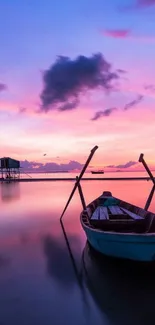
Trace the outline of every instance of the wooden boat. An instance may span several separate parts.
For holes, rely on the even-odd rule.
[[[88,205],[85,210],[82,211],[80,219],[81,220],[81,224],[86,234],[88,241],[94,249],[105,255],[121,258],[142,261],[155,261],[155,214],[154,214],[136,206],[116,198],[109,192],[103,192],[103,194]]]
[[[141,208],[112,196],[111,192],[105,192],[87,206],[86,205],[81,186],[80,181],[94,153],[98,147],[96,145],[92,150],[79,176],[69,198],[60,218],[61,222],[63,216],[77,187],[78,187],[79,192],[83,208],[80,218],[81,224],[86,234],[88,241],[93,248],[97,251],[108,256],[139,261],[155,261],[155,214],[148,211],[149,206],[155,190],[155,180],[144,159],[142,154],[140,155],[139,160],[143,165],[148,173],[153,183],[153,187],[147,201],[144,209]]]

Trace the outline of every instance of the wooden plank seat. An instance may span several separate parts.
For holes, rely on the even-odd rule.
[[[124,210],[123,212],[122,209],[121,210],[119,206],[110,206],[108,207],[111,213],[112,214],[116,215],[120,215],[124,214]]]
[[[124,208],[121,208],[123,211],[134,219],[136,220],[145,219],[143,217],[136,214]]]
[[[116,206],[110,206],[106,207],[102,206],[98,206],[92,214],[89,220],[92,225],[103,230],[110,231],[116,231],[133,232],[131,231],[141,232],[144,227],[144,218],[139,216],[134,213],[129,211],[129,210],[123,208],[115,205]]]

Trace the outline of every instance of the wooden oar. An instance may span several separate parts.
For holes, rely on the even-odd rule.
[[[152,189],[149,196],[145,205],[145,210],[149,210],[148,209],[151,203],[155,190],[155,185],[153,185]]]
[[[144,167],[148,173],[153,183],[153,186],[149,196],[145,205],[145,210],[149,210],[148,209],[151,203],[153,196],[153,195],[155,191],[155,180],[150,170],[145,161],[143,157],[144,157],[144,154],[141,154],[139,158],[139,162],[143,162],[142,163]]]
[[[154,177],[146,163],[143,157],[144,157],[144,154],[141,153],[139,158],[139,162],[143,162],[142,163],[144,167],[148,173],[154,185],[155,185],[155,181]]]
[[[81,201],[82,205],[84,210],[86,210],[86,205],[85,200],[81,186],[80,182],[79,184],[78,182],[78,188]],[[78,176],[76,176],[76,180],[78,180]]]
[[[82,177],[85,172],[86,168],[88,167],[89,163],[91,160],[95,152],[98,148],[98,146],[95,146],[91,151],[89,156],[84,166],[83,167],[83,168],[76,182],[72,191],[65,207],[60,218],[60,220],[61,220],[71,200],[80,181]]]

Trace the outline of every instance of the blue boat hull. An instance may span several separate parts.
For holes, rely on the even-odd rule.
[[[103,254],[108,256],[139,261],[155,261],[155,234],[145,234],[123,233],[105,232],[95,229],[93,229],[85,225],[81,220],[82,226],[86,234],[88,241],[93,248]]]

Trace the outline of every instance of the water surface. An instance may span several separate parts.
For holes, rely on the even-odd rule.
[[[122,263],[111,259],[104,258],[100,259],[89,247],[79,221],[79,215],[81,211],[81,204],[77,191],[63,219],[65,228],[76,264],[77,274],[74,269],[59,221],[59,218],[75,182],[66,182],[13,183],[9,184],[5,183],[0,184],[0,324],[7,325],[12,324],[21,325],[42,324],[46,325],[51,324],[115,324],[125,325],[132,324],[155,324],[155,310],[154,306],[155,296],[155,268],[140,268],[136,265]],[[141,181],[137,182],[85,181],[82,185],[87,203],[99,195],[105,190],[111,190],[113,195],[143,207],[152,186],[151,182]],[[155,199],[153,199],[150,210],[155,212]],[[129,173],[122,175],[129,177]]]

